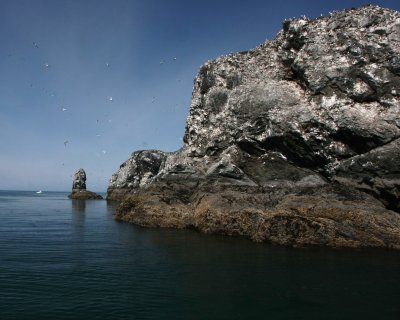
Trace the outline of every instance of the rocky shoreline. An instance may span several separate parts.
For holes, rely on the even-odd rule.
[[[106,199],[121,201],[116,213],[117,219],[149,227],[195,228],[202,232],[245,236],[254,240],[294,246],[323,245],[334,247],[386,247],[400,249],[400,16],[398,12],[374,6],[364,7],[337,12],[311,21],[305,17],[286,21],[276,38],[249,51],[221,57],[202,66],[195,79],[191,106],[187,121],[183,147],[176,152],[168,153],[157,150],[136,151],[111,178]]]

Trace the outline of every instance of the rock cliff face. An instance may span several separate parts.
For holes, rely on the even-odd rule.
[[[98,195],[94,192],[86,190],[86,175],[85,171],[81,167],[74,175],[72,190],[72,192],[68,197],[71,199],[79,200],[94,199],[103,199],[102,196]]]
[[[375,6],[365,7],[343,11],[313,20],[302,18],[285,21],[282,30],[275,39],[248,51],[222,57],[203,65],[195,79],[191,106],[187,121],[183,148],[173,153],[152,150],[135,152],[111,178],[108,190],[108,200],[122,200],[116,218],[146,226],[193,227],[204,232],[247,236],[255,240],[295,246],[313,244],[333,246],[382,246],[400,248],[400,13]]]

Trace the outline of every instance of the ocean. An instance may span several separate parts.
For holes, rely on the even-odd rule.
[[[388,250],[359,250],[320,248],[292,248],[276,246],[266,243],[255,243],[243,238],[201,234],[193,230],[143,228],[115,221],[112,216],[116,206],[104,200],[75,201],[67,199],[68,193],[56,192],[0,191],[0,319],[254,319],[400,319],[400,252]]]

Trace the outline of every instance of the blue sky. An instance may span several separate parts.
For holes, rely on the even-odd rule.
[[[372,1],[273,1],[251,0],[243,1],[137,0],[0,0],[0,189],[41,190],[70,191],[72,183],[72,175],[80,166],[86,170],[88,190],[105,191],[110,177],[133,151],[141,149],[157,149],[172,151],[181,148],[186,118],[189,110],[193,79],[202,64],[221,55],[250,49],[275,36],[281,28],[283,19],[303,15],[313,18],[330,11],[359,6]],[[400,0],[371,2],[391,9],[400,10]]]

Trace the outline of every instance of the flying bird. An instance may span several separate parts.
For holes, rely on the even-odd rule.
[[[64,141],[64,146],[67,147],[67,144],[70,142],[67,140]]]
[[[33,43],[34,47],[39,48],[38,44],[37,43],[33,41]]]
[[[113,97],[111,95],[109,98],[109,101],[113,101]]]
[[[61,111],[64,111],[62,112],[67,111],[67,108],[63,107],[62,105],[61,107]]]

